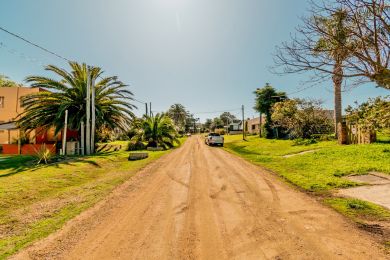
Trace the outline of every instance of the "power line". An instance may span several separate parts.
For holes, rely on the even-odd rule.
[[[68,62],[70,62],[70,60],[66,58],[65,57],[47,49],[47,48],[41,46],[21,36],[11,32],[4,28],[0,26],[0,30],[5,32],[23,41],[48,53],[55,56]]]
[[[194,112],[190,112],[193,114],[209,114],[218,113],[229,112],[241,110],[241,108],[234,108],[236,109],[231,109],[216,111],[210,111]]]
[[[31,62],[43,67],[45,66],[44,63],[36,58],[29,56],[15,49],[12,49],[8,46],[2,42],[0,42],[0,49],[3,49],[9,53],[19,57],[20,58],[25,60],[29,62]]]
[[[4,28],[0,26],[0,30],[9,34],[14,37],[19,39],[33,46],[42,50],[47,53],[48,53],[68,62],[71,62],[71,60],[63,56],[37,44],[27,39]],[[131,98],[135,101],[144,104],[148,102],[144,101],[134,98]],[[102,79],[103,79],[100,75],[99,77]],[[1,45],[5,45],[3,44],[1,43]]]

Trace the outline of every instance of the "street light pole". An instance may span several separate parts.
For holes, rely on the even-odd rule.
[[[67,128],[68,114],[68,110],[65,110],[65,117],[63,133],[62,150],[62,155],[66,155],[66,146],[67,132]]]
[[[90,89],[90,75],[89,68],[87,65],[87,73],[86,92],[86,140],[85,144],[86,148],[86,155],[90,155],[91,149],[90,151],[91,145],[91,136],[90,119],[91,111],[90,94],[91,96]]]
[[[244,117],[245,119],[244,114],[244,105],[242,105],[242,126],[243,140],[245,140],[245,121]]]
[[[91,79],[91,119],[91,153],[94,153],[95,151],[95,140],[96,124],[96,120],[95,101],[95,80],[93,79]]]

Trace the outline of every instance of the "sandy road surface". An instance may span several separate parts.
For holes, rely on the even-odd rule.
[[[252,165],[220,149],[206,146],[200,137],[191,137],[184,145],[141,171],[138,175],[117,189],[105,200],[68,223],[62,230],[39,242],[14,257],[20,259],[170,259],[385,259],[386,255],[370,237],[355,228],[336,213],[303,194],[292,189],[271,175]]]

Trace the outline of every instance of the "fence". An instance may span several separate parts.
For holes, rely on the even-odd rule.
[[[376,132],[372,130],[367,130],[356,124],[349,123],[345,122],[341,123],[339,123],[338,128],[338,134],[339,132],[338,140],[339,144],[368,144],[372,143],[376,141]]]
[[[21,154],[28,155],[32,155],[36,153],[36,151],[40,149],[40,147],[44,144],[26,144],[21,146]],[[19,154],[19,149],[17,144],[2,144],[2,153],[4,154],[15,155]],[[46,144],[46,148],[50,150],[52,154],[55,154],[56,153],[56,149],[55,145],[51,144]]]

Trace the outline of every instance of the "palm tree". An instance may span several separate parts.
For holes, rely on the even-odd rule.
[[[58,80],[47,77],[39,76],[30,76],[26,78],[26,82],[31,83],[32,88],[42,88],[46,91],[43,91],[25,96],[22,100],[25,110],[18,122],[22,129],[30,130],[33,129],[48,129],[54,126],[56,135],[64,126],[64,121],[65,111],[68,110],[68,128],[74,130],[79,130],[81,123],[86,121],[86,98],[87,76],[89,71],[90,78],[95,84],[95,95],[96,129],[103,127],[111,130],[115,129],[126,130],[131,121],[134,116],[132,110],[135,106],[128,101],[132,101],[132,93],[126,89],[127,85],[120,81],[116,76],[106,77],[102,77],[103,72],[101,68],[88,66],[84,63],[80,64],[76,62],[68,62],[71,68],[70,72],[53,65],[47,65],[46,70],[54,73],[61,78]]]
[[[142,121],[138,124],[137,128],[138,130],[136,134],[133,139],[137,141],[143,141],[148,142],[148,147],[161,147],[165,149],[172,148],[176,142],[178,144],[180,143],[177,137],[177,132],[175,128],[174,124],[171,118],[162,113],[160,115],[159,113],[154,116],[144,116]]]
[[[348,14],[343,10],[339,10],[330,17],[314,17],[314,21],[317,26],[323,30],[322,37],[318,41],[314,49],[315,54],[324,53],[334,61],[332,78],[334,87],[334,111],[335,131],[337,137],[338,135],[338,125],[342,120],[342,96],[341,91],[344,74],[343,67],[343,62],[347,59],[353,44],[349,42],[348,30],[346,25]]]
[[[169,109],[167,113],[169,117],[173,120],[175,124],[179,129],[183,128],[183,127],[185,124],[187,116],[187,112],[184,106],[180,104],[173,104]]]

